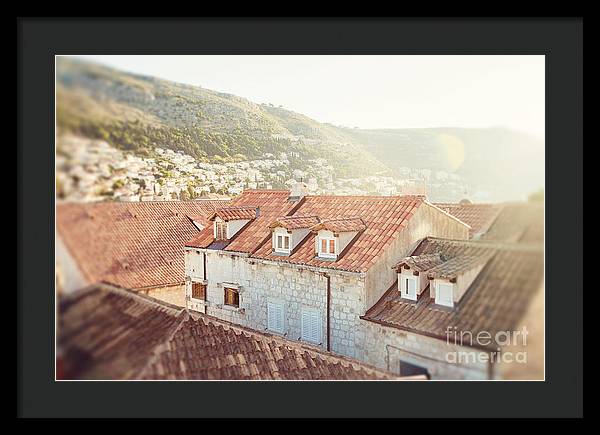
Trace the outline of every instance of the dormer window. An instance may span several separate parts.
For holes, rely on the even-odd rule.
[[[393,267],[398,274],[398,288],[402,298],[416,301],[429,285],[429,297],[435,300],[436,304],[448,307],[453,307],[458,304],[470,286],[492,255],[490,250],[489,252],[479,252],[475,255],[461,255],[450,257],[443,253],[429,253],[405,257]]]
[[[397,264],[393,268],[398,274],[398,289],[403,299],[417,301],[419,297],[425,290],[429,284],[426,271],[438,265],[442,264],[445,260],[440,254],[427,254],[415,256],[405,257]]]
[[[441,305],[453,307],[454,303],[454,284],[447,282],[437,282],[435,285],[436,289],[435,296],[435,303]]]
[[[339,218],[327,220],[319,223],[311,227],[311,231],[316,234],[315,241],[315,249],[317,257],[337,260],[338,257],[353,240],[366,229],[366,225],[362,219],[357,217],[350,217],[348,218]]]
[[[336,258],[337,254],[336,248],[337,244],[336,237],[321,236],[319,239],[319,247],[318,256],[326,258]]]
[[[272,252],[282,255],[290,255],[298,244],[310,233],[309,228],[319,222],[319,219],[315,216],[295,215],[297,216],[290,216],[282,217],[271,223],[270,227],[272,230]]]
[[[216,240],[226,240],[227,238],[227,222],[220,220],[215,220],[214,225],[214,235]]]
[[[257,207],[241,206],[233,206],[229,207],[223,207],[216,211],[209,217],[209,221],[214,221],[214,236],[215,240],[229,240],[241,229],[252,220],[253,220],[259,215],[259,210]]]
[[[414,276],[400,275],[400,284],[402,296],[404,298],[412,300],[417,300],[418,277]]]
[[[290,251],[290,240],[291,236],[289,235],[283,235],[280,234],[276,235],[276,243],[275,250],[276,252],[285,253],[289,253]]]

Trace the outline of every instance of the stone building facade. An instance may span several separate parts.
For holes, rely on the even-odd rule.
[[[397,260],[411,252],[421,239],[430,235],[467,240],[469,227],[421,198],[409,197],[304,197],[290,204],[287,191],[272,194],[279,196],[279,201],[269,206],[270,195],[264,193],[246,192],[222,214],[231,214],[235,218],[235,207],[259,208],[259,216],[235,234],[230,241],[214,241],[214,232],[207,229],[186,245],[186,298],[187,308],[251,328],[280,334],[291,340],[306,341],[323,349],[365,361],[367,348],[363,341],[367,337],[366,324],[360,317],[397,280],[392,267]],[[303,240],[292,243],[290,256],[275,253],[272,223],[283,216],[317,217],[322,225],[335,221],[338,233],[357,233],[346,243],[340,236],[340,244],[347,246],[333,259],[323,259],[315,252],[319,238],[317,231],[306,232]],[[237,306],[228,305],[226,299],[227,289],[235,289],[239,297]],[[365,228],[349,228],[359,217]],[[194,298],[194,285],[203,287]],[[253,236],[252,243],[247,243],[246,231]],[[292,240],[297,225],[290,230]],[[272,321],[275,316],[282,322]]]
[[[405,294],[406,283],[395,284],[361,317],[364,323],[358,346],[364,346],[359,352],[366,357],[362,361],[401,375],[427,374],[431,379],[519,379],[538,380],[544,378],[543,364],[544,344],[543,311],[543,248],[539,245],[512,245],[504,243],[425,238],[410,255],[402,259],[395,267],[400,281],[413,277],[421,280],[416,297]],[[442,277],[453,293],[440,302],[431,286]]]
[[[361,354],[365,356],[362,360],[393,373],[402,373],[404,365],[413,368],[423,368],[431,379],[458,380],[485,380],[493,376],[491,367],[485,356],[478,357],[482,351],[464,346],[458,346],[441,339],[394,328],[375,323],[363,321],[359,341],[362,345]]]

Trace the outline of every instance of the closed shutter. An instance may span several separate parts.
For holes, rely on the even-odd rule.
[[[224,301],[225,305],[233,306],[235,307],[239,307],[239,294],[237,289],[236,289],[225,287],[224,290]]]
[[[269,330],[279,333],[283,333],[284,327],[284,321],[283,304],[274,302],[268,302],[267,307],[267,326]]]
[[[452,285],[446,284],[440,284],[442,283],[438,284],[438,302],[444,304],[452,304],[453,300],[452,295]]]
[[[303,310],[301,317],[301,332],[303,341],[311,342],[317,344],[321,343],[321,329],[320,312],[313,310]]]
[[[199,300],[205,300],[206,298],[206,285],[201,283],[197,283],[195,282],[193,283],[192,284],[192,298]]]

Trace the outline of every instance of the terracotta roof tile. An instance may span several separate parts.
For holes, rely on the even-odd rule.
[[[438,265],[427,270],[427,277],[431,279],[437,278],[444,279],[455,279],[460,274],[487,262],[492,254],[492,250],[484,253],[479,253],[476,255],[459,255],[442,262]]]
[[[440,253],[435,253],[431,254],[426,254],[413,256],[409,256],[404,258],[393,267],[397,272],[400,272],[402,267],[407,266],[414,270],[419,272],[423,272],[433,268],[445,262],[447,259],[443,257]]]
[[[483,233],[486,231],[503,208],[502,204],[476,203],[469,203],[465,204],[461,203],[435,203],[434,205],[438,207],[467,224],[471,227],[470,232],[470,237]]]
[[[321,220],[316,216],[306,216],[300,214],[292,216],[286,216],[278,218],[268,226],[271,228],[282,227],[290,230],[295,229],[306,229],[310,228],[315,225]]]
[[[356,272],[363,272],[373,265],[385,247],[397,237],[417,208],[424,203],[424,197],[417,196],[306,196],[292,215],[300,214],[318,216],[322,221],[358,217],[363,221],[366,228],[355,237],[345,250],[342,256],[335,261],[325,260],[316,257],[314,248],[315,234],[311,233],[301,242],[289,256],[274,255],[271,251],[271,246],[268,238],[252,256],[269,260],[344,270]]]
[[[485,233],[481,238],[485,240],[520,243],[543,243],[544,239],[544,203],[524,203],[511,203],[505,204],[501,211]]]
[[[66,203],[58,204],[56,210],[57,233],[89,283],[102,281],[130,288],[137,288],[178,284],[184,282],[184,256],[183,247],[186,241],[200,232],[191,220],[210,215],[217,208],[229,202],[220,200],[119,203],[112,202],[94,203]]]
[[[486,262],[481,271],[458,303],[453,309],[440,308],[430,296],[428,287],[419,297],[417,303],[407,301],[401,298],[395,283],[367,313],[361,318],[392,327],[435,337],[446,340],[447,327],[456,327],[458,332],[467,331],[475,335],[479,332],[486,331],[493,335],[500,331],[512,330],[524,315],[530,303],[537,294],[543,283],[544,264],[543,249],[539,246],[530,246],[480,241],[462,241],[427,238],[415,249],[414,256],[440,254],[446,258],[483,258]]]
[[[193,314],[181,308],[126,290],[104,285],[97,285],[64,297],[59,304],[58,343],[63,355],[66,377],[77,379],[200,379],[233,380],[265,379],[304,380],[365,380],[398,379],[395,375],[355,361],[278,337],[241,327],[198,313]]]
[[[256,218],[259,212],[258,207],[252,206],[230,206],[218,208],[207,220],[213,220],[218,217],[225,221],[236,220],[250,220]]]
[[[346,218],[342,218],[328,219],[316,224],[312,228],[311,226],[311,231],[316,232],[320,230],[326,230],[331,231],[335,233],[346,232],[357,232],[365,230],[366,226],[363,220],[359,217],[350,217]]]
[[[224,243],[215,242],[212,228],[205,228],[185,245],[189,247],[206,248],[248,253],[253,257],[297,264],[303,264],[357,272],[363,272],[373,265],[386,247],[396,238],[420,205],[425,201],[423,196],[306,196],[298,201],[289,201],[289,191],[269,190],[246,190],[240,196],[233,200],[231,206],[260,207],[259,217],[251,221],[230,240]],[[347,247],[344,253],[334,261],[320,259],[315,257],[314,246],[315,234],[309,234],[294,250],[290,256],[273,255],[270,243],[272,226],[279,222],[288,225],[307,225],[305,219],[309,216],[318,218],[320,222],[328,222],[327,227],[339,231],[359,231],[359,233]]]
[[[241,195],[232,200],[231,206],[239,206],[260,207],[259,216],[253,220],[241,230],[234,237],[227,245],[222,247],[225,251],[232,251],[249,253],[258,248],[271,233],[269,226],[277,217],[284,216],[299,203],[288,201],[290,191],[284,190],[245,190]],[[214,242],[214,232],[212,227],[207,227],[185,244],[190,247],[207,248]]]

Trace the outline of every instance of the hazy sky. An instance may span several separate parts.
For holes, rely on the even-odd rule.
[[[272,103],[306,115],[319,121],[351,127],[379,128],[438,127],[444,126],[471,127],[503,126],[525,131],[543,138],[545,102],[544,56],[249,56],[218,55],[212,56],[169,56],[139,55],[131,56],[82,56],[124,70],[200,86],[213,90],[235,94],[257,103]]]

